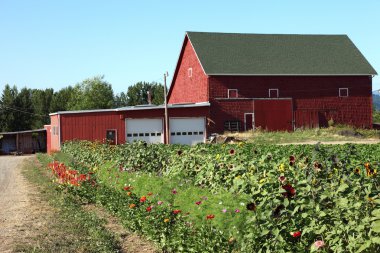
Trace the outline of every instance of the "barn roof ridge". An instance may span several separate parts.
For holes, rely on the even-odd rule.
[[[377,75],[376,71],[346,34],[266,34],[244,33],[200,32],[187,31],[186,35],[193,47],[202,67],[207,75],[281,75]]]

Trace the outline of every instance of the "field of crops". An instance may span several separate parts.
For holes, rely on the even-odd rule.
[[[155,242],[165,251],[172,252],[308,252],[312,251],[327,252],[380,252],[380,182],[378,172],[380,161],[380,145],[288,146],[240,144],[236,145],[200,145],[191,147],[185,146],[147,145],[143,143],[115,146],[86,142],[71,142],[64,145],[63,153],[55,156],[66,164],[54,163],[50,166],[56,176],[60,187],[70,191],[82,201],[100,204],[121,218],[125,226],[144,235]]]

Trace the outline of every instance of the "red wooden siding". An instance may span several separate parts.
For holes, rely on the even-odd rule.
[[[209,128],[209,133],[223,133],[225,129],[224,128],[224,123],[227,121],[240,121],[240,131],[244,131],[244,113],[254,113],[254,105],[252,100],[227,99],[229,100],[214,100],[211,106],[210,111],[210,118],[209,125],[208,130]]]
[[[269,98],[269,89],[279,89],[279,98],[292,98],[295,124],[296,127],[322,127],[327,126],[327,121],[332,118],[337,123],[348,124],[360,127],[371,128],[372,124],[372,98],[371,94],[372,84],[372,77],[368,76],[211,76],[209,79],[211,111],[211,118],[217,125],[213,131],[222,132],[223,125],[222,121],[243,118],[246,111],[242,109],[239,116],[235,115],[239,113],[233,106],[230,113],[229,108],[223,107],[221,98],[227,99],[228,95],[228,89],[238,89],[238,95],[240,99]],[[339,88],[349,88],[349,97],[339,97]],[[241,100],[242,106],[248,102]],[[223,110],[223,114],[217,113]]]
[[[106,130],[111,129],[117,129],[117,143],[120,144],[125,142],[125,132],[124,121],[117,112],[94,112],[92,113],[66,114],[61,114],[61,141],[64,142],[68,140],[78,139],[79,140],[104,141],[106,137]]]
[[[272,99],[268,100],[254,100],[255,108],[255,127],[260,127],[263,129],[271,131],[293,131],[293,122],[292,124],[293,119],[292,100],[290,99]]]
[[[174,104],[177,103],[187,103],[208,102],[208,97],[207,76],[206,76],[191,44],[186,36],[180,56],[179,62],[173,78],[172,86],[169,91],[168,98],[168,103]],[[188,71],[190,67],[192,69],[192,73],[190,78]]]

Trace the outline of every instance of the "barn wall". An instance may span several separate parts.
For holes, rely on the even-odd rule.
[[[210,113],[211,123],[209,124],[208,131],[210,133],[224,133],[224,121],[240,121],[240,131],[244,131],[244,113],[254,113],[254,105],[253,100],[248,100],[230,99],[228,100],[214,100],[210,108]]]
[[[224,99],[222,104],[220,98],[226,99],[228,96],[228,89],[238,89],[238,96],[240,99],[249,98],[269,98],[269,89],[279,89],[279,98],[293,98],[293,104],[295,127],[311,127],[326,126],[329,119],[333,119],[335,123],[349,124],[354,126],[370,128],[372,125],[372,97],[371,93],[372,85],[372,78],[369,76],[274,76],[211,76],[209,78],[211,111],[212,119],[217,125],[214,131],[222,132],[223,121],[230,120],[243,117],[244,111],[240,111],[240,117],[236,116],[237,110],[228,108]],[[349,97],[339,97],[339,88],[349,88]],[[229,113],[230,109],[234,113]]]
[[[51,125],[44,125],[44,129],[46,130],[46,152],[49,154],[51,154],[51,140],[52,136],[51,129]]]
[[[193,48],[193,47],[186,37],[184,44],[184,48],[181,53],[179,62],[177,66],[178,68],[174,75],[174,81],[168,96],[168,102],[173,104],[178,103],[187,103],[208,102],[208,88],[207,84],[208,80],[200,64]],[[190,78],[188,75],[188,69],[192,67],[192,75]]]
[[[70,140],[81,140],[100,141],[104,141],[106,138],[106,130],[115,129],[117,130],[117,143],[120,144],[125,142],[125,132],[124,121],[118,112],[93,112],[91,113],[65,114],[61,114],[61,141],[64,142]]]

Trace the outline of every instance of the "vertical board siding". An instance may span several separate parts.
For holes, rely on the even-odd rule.
[[[282,100],[274,99],[269,100],[254,100],[255,108],[255,127],[260,127],[263,129],[271,131],[293,131],[293,119],[292,100],[290,99]]]
[[[226,103],[219,100],[228,98],[228,89],[238,89],[239,99],[261,99],[269,97],[269,89],[279,89],[279,98],[291,98],[293,101],[293,114],[296,128],[315,127],[325,127],[330,119],[333,119],[334,123],[347,124],[359,127],[372,128],[372,77],[368,76],[209,76],[209,100],[211,104],[211,120],[216,123],[213,131],[221,133],[224,121],[242,118],[247,111],[243,108],[239,113],[233,106],[229,108]],[[339,97],[339,88],[349,88],[349,97]],[[241,100],[242,108],[246,104],[245,100]],[[280,127],[272,130],[280,130]],[[273,127],[267,126],[268,129]]]

